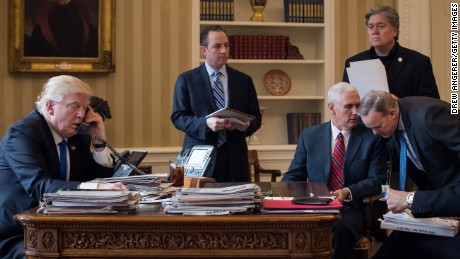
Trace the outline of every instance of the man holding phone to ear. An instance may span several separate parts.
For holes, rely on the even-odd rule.
[[[95,183],[85,182],[96,178],[111,177],[114,172],[112,161],[109,152],[104,145],[93,140],[98,139],[105,139],[105,128],[102,118],[89,107],[89,100],[93,91],[89,85],[75,77],[62,75],[50,78],[44,85],[43,89],[36,103],[37,108],[15,124],[8,130],[0,143],[0,258],[24,258],[23,227],[12,219],[15,214],[37,206],[43,199],[43,194],[57,191],[61,189],[116,189],[129,190],[121,183]],[[83,122],[90,123],[89,135],[77,134],[80,126]],[[90,146],[93,145],[93,153]]]

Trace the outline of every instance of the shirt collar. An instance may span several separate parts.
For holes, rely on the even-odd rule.
[[[213,75],[211,74],[213,74],[215,70],[207,63],[205,61],[205,65],[208,75],[211,76]],[[226,64],[225,66],[225,64],[217,71],[221,72],[223,76],[227,78]]]
[[[405,127],[403,122],[401,114],[400,114],[399,119],[399,121],[398,125],[397,130],[404,131],[405,131]]]
[[[331,122],[331,127],[332,137],[334,141],[337,137],[337,135],[341,132],[344,137],[344,139],[347,143],[350,136],[350,130],[345,130],[341,131],[332,123],[332,119]]]
[[[62,139],[59,135],[50,124],[47,120],[47,123],[50,129],[53,136],[54,141],[56,145],[57,145],[65,139]]]

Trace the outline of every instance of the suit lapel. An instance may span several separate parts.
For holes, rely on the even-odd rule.
[[[390,86],[395,84],[398,75],[401,70],[405,64],[406,63],[406,59],[404,51],[402,47],[398,46],[393,59],[390,68],[390,72],[389,70],[387,74],[388,80],[388,85]]]
[[[54,170],[49,170],[52,177],[58,179],[60,179],[60,166],[59,155],[57,149],[50,127],[46,121],[46,120],[43,115],[38,114],[38,111],[37,113],[41,120],[42,126],[46,135],[46,137],[45,146],[48,152],[48,154],[52,154],[52,156],[54,159],[54,163],[55,167]]]
[[[417,144],[415,137],[415,132],[413,128],[412,129],[412,124],[409,118],[408,114],[407,114],[403,111],[405,110],[403,107],[404,105],[401,106],[401,103],[399,103],[400,105],[400,111],[402,111],[401,115],[403,120],[404,126],[407,136],[409,140],[410,147],[411,147],[415,154],[422,164],[422,166],[426,167],[425,166],[421,157],[419,154],[419,152]]]
[[[344,172],[344,183],[346,186],[347,179],[347,175],[349,171],[349,168],[355,158],[358,151],[363,140],[362,139],[362,135],[358,134],[356,134],[356,127],[351,130],[349,141],[346,150],[343,174]]]
[[[203,88],[203,92],[205,93],[210,104],[213,108],[214,111],[218,109],[217,108],[214,97],[212,89],[212,85],[211,85],[208,73],[204,64],[200,66],[200,71],[199,71],[201,79],[201,80],[203,83],[204,84],[200,84]]]
[[[329,123],[326,123],[322,125],[323,129],[321,130],[321,134],[317,139],[318,142],[316,146],[317,146],[319,150],[318,154],[326,154],[320,157],[323,159],[323,161],[318,161],[318,164],[323,168],[326,181],[327,182],[328,181],[331,170],[331,156],[332,152],[331,147],[331,134],[332,136],[330,120]],[[321,165],[325,165],[324,167]]]

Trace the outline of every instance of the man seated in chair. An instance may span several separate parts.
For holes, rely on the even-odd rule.
[[[326,183],[332,195],[344,205],[341,211],[342,218],[333,225],[333,240],[334,258],[350,258],[354,244],[364,234],[363,217],[363,197],[375,195],[381,192],[381,185],[384,181],[386,176],[386,162],[388,157],[384,140],[379,136],[374,136],[371,130],[366,128],[359,119],[358,110],[360,103],[360,97],[355,87],[347,83],[341,82],[331,87],[328,92],[328,107],[331,112],[331,120],[320,125],[304,129],[299,138],[295,155],[287,171],[282,178],[282,182],[295,181],[301,181],[322,182]]]

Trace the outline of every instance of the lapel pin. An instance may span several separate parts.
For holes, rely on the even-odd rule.
[[[76,147],[72,145],[71,148],[71,150],[75,151],[76,149]]]
[[[402,57],[399,57],[398,60],[398,62],[402,62],[403,58],[402,60]]]

